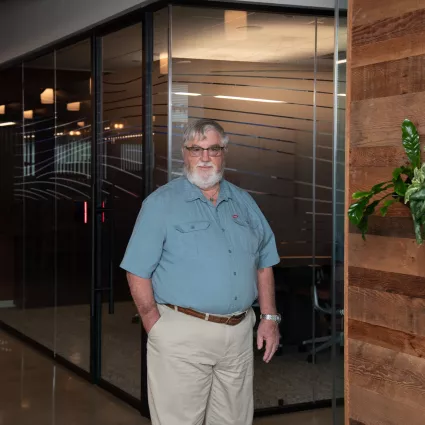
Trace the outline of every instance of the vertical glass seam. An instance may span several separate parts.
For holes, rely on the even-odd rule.
[[[336,186],[337,178],[337,168],[338,136],[337,132],[338,128],[338,80],[339,76],[338,67],[338,60],[339,42],[338,38],[339,30],[339,0],[335,0],[334,21],[334,61],[333,112],[333,137],[332,186],[332,256],[331,289],[332,304],[331,333],[331,337],[334,339],[336,335],[336,248],[337,239],[336,241],[337,205],[337,190]],[[333,424],[337,425],[336,404],[336,343],[334,342],[331,347],[332,371],[332,408]]]
[[[23,249],[22,257],[23,261],[22,274],[22,307],[25,312],[26,308],[26,197],[24,196],[22,200],[23,204],[22,213],[22,251]],[[21,112],[22,122],[21,142],[22,150],[22,161],[21,165],[22,173],[22,182],[23,190],[26,191],[25,180],[25,165],[24,154],[26,146],[25,143],[25,119],[24,115],[25,105],[25,67],[24,62],[22,62],[21,75],[22,108]]]
[[[172,122],[173,124],[172,115],[172,51],[172,6],[170,3],[168,6],[168,50],[167,54],[168,58],[167,64],[168,70],[168,121],[167,125],[168,129],[167,136],[167,152],[168,164],[167,171],[168,176],[167,180],[171,182],[172,176],[172,147],[173,133]]]
[[[54,259],[54,309],[53,332],[53,355],[56,356],[57,352],[56,338],[57,336],[57,319],[58,281],[57,277],[58,275],[58,266],[57,262],[58,258],[57,251],[58,250],[57,231],[58,227],[57,222],[58,213],[57,206],[57,198],[54,198]],[[54,175],[56,178],[56,159],[57,125],[57,103],[56,92],[57,88],[56,59],[56,50],[53,51],[53,56],[54,90],[53,100],[54,102],[53,106],[54,108],[54,121],[53,125],[54,133],[54,146],[53,153],[54,159],[53,163],[54,171]],[[55,192],[57,192],[57,180],[55,177]]]
[[[313,141],[312,164],[312,286],[313,291],[316,284],[316,160],[317,152],[316,154],[317,144],[317,118],[316,114],[317,100],[317,55],[318,33],[318,20],[316,16],[315,21],[314,63],[313,94]],[[314,296],[312,297],[313,311],[312,354],[312,361],[314,365],[316,361],[315,351],[316,347],[315,337],[316,332]],[[313,401],[315,401],[315,386],[313,386]]]

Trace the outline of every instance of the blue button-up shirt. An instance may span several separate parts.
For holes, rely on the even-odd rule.
[[[254,200],[247,192],[224,180],[220,184],[220,191],[216,206],[204,197],[200,189],[183,177],[174,180],[158,189],[144,200],[125,254],[121,267],[134,275],[152,280],[155,299],[159,303],[168,303],[212,314],[229,314],[248,309],[257,298],[257,269],[275,266],[280,260],[277,251],[274,235],[267,221]]]

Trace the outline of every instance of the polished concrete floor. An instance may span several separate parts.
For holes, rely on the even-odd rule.
[[[90,425],[95,424],[110,425],[148,425],[149,421],[141,417],[139,413],[135,410],[103,390],[91,384],[19,341],[0,330],[0,425],[27,425],[31,424],[54,425]],[[306,412],[256,419],[254,425],[330,425],[332,421],[332,412],[327,409],[311,412]],[[339,425],[343,423],[342,419],[343,411],[341,409],[338,413],[340,419]]]
[[[317,364],[309,364],[306,360],[306,354],[297,353],[297,347],[286,347],[281,355],[274,358],[270,364],[265,364],[259,355],[255,360],[255,375],[254,382],[255,408],[263,408],[274,407],[281,403],[290,405],[332,398],[332,378],[333,370],[329,350],[325,353],[321,354]],[[43,308],[22,310],[14,308],[0,308],[0,320],[58,354],[88,372],[90,353],[90,312],[88,304],[53,308]],[[116,302],[114,315],[109,315],[107,305],[103,306],[102,325],[102,377],[106,380],[135,397],[140,395],[140,353],[141,349],[140,338],[140,326],[131,323],[131,318],[137,312],[132,302]],[[337,397],[343,397],[343,357],[339,356],[334,368],[337,374],[336,385]]]

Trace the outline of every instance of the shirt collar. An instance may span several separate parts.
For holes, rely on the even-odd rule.
[[[188,202],[193,201],[197,199],[201,199],[201,200],[206,202],[205,197],[199,187],[193,184],[185,177],[185,200]],[[225,200],[226,201],[231,197],[231,193],[227,181],[223,179],[220,183],[220,191],[218,201],[218,203]]]

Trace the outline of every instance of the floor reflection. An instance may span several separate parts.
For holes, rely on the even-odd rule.
[[[299,353],[296,346],[285,346],[280,354],[274,358],[270,364],[266,364],[262,361],[260,352],[255,359],[255,408],[274,407],[280,405],[290,405],[332,398],[332,365],[330,361],[330,351],[320,354],[315,365],[306,362],[306,353]],[[56,307],[56,322],[53,326],[54,309],[50,308],[31,309],[26,311],[14,309],[0,309],[0,319],[12,327],[52,350],[71,362],[88,371],[90,356],[90,313],[88,305]],[[140,375],[140,325],[132,323],[132,318],[136,311],[132,302],[117,302],[114,315],[109,315],[107,305],[103,306],[102,333],[102,377],[135,397],[139,398],[141,390]],[[343,397],[343,358],[340,354],[336,368],[339,373],[336,382],[337,397]]]
[[[0,425],[31,425],[35,424],[52,425],[90,425],[94,424],[111,425],[149,425],[149,421],[141,417],[137,411],[101,389],[91,384],[19,341],[0,330]],[[331,425],[332,412],[328,409],[256,419],[254,425]],[[343,411],[341,408],[338,412],[342,424]]]

